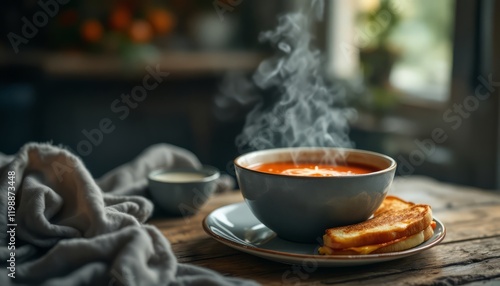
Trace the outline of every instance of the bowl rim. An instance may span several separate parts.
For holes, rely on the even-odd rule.
[[[214,181],[220,177],[220,173],[219,169],[213,166],[205,165],[200,166],[202,167],[184,167],[162,168],[156,169],[150,172],[147,177],[149,181],[153,181],[158,183],[169,184],[183,184],[202,183]],[[197,180],[178,182],[173,182],[161,181],[154,178],[153,177],[159,174],[165,173],[186,172],[199,173],[203,173],[203,171],[213,172],[213,174],[205,176],[204,178]]]
[[[241,155],[237,157],[233,160],[234,165],[242,169],[255,173],[263,174],[273,176],[302,179],[306,178],[323,179],[330,179],[353,178],[357,178],[374,176],[385,173],[390,172],[396,169],[397,163],[394,159],[389,156],[376,152],[366,150],[350,148],[334,147],[287,147],[283,148],[276,148],[252,151]],[[251,154],[268,153],[280,153],[288,151],[293,151],[298,150],[309,151],[324,150],[322,149],[335,150],[342,150],[346,152],[359,153],[371,155],[383,158],[390,162],[390,166],[381,170],[364,174],[350,174],[338,176],[333,176],[315,177],[300,175],[291,175],[271,173],[255,170],[249,168],[241,165],[237,162],[242,159],[242,158]]]

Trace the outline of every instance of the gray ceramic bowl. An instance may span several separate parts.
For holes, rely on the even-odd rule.
[[[216,182],[220,175],[219,171],[215,167],[205,166],[200,169],[189,168],[167,169],[157,170],[150,173],[148,177],[149,191],[152,198],[159,207],[166,212],[173,215],[184,216],[188,216],[197,213],[216,189]]]
[[[361,222],[369,218],[380,205],[384,199],[393,180],[396,168],[396,162],[390,157],[373,152],[351,149],[327,148],[284,148],[251,152],[235,159],[235,168],[239,185],[246,202],[255,216],[265,225],[285,239],[298,242],[317,243],[327,228]],[[343,162],[348,165],[362,165],[378,170],[367,174],[326,177],[293,176],[260,172],[247,168],[256,164],[279,162],[293,162],[307,162],[322,163]]]

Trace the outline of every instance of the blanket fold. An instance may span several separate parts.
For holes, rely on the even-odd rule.
[[[210,270],[178,263],[167,240],[157,228],[144,224],[152,214],[154,206],[147,197],[147,173],[158,168],[183,167],[200,167],[200,162],[193,154],[181,148],[166,144],[155,145],[147,149],[134,160],[111,171],[98,180],[94,180],[79,158],[63,148],[48,144],[28,143],[14,156],[0,155],[0,212],[3,222],[0,226],[0,285],[7,285],[217,285],[255,285],[250,281],[226,277]],[[226,178],[221,180],[219,188],[231,188],[231,181]]]

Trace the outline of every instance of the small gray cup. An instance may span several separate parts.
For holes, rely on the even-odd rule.
[[[190,168],[162,169],[151,172],[148,177],[149,191],[153,200],[161,209],[169,214],[180,216],[189,216],[197,213],[216,189],[217,185],[217,179],[221,176],[217,168],[209,166],[204,166],[200,169]]]

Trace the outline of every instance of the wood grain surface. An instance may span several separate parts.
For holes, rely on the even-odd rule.
[[[409,201],[431,205],[434,215],[445,225],[447,232],[446,238],[439,245],[413,256],[383,263],[352,267],[327,268],[307,267],[307,265],[288,265],[270,261],[235,250],[216,241],[205,233],[201,225],[203,218],[215,208],[244,200],[239,192],[216,195],[209,201],[197,215],[186,218],[173,218],[167,217],[157,218],[149,222],[159,228],[171,243],[174,252],[180,262],[193,264],[209,268],[228,276],[241,277],[255,280],[264,285],[282,285],[286,284],[303,285],[402,285],[500,285],[500,195],[498,191],[485,191],[473,188],[445,184],[423,177],[409,177],[395,179],[390,193]]]

